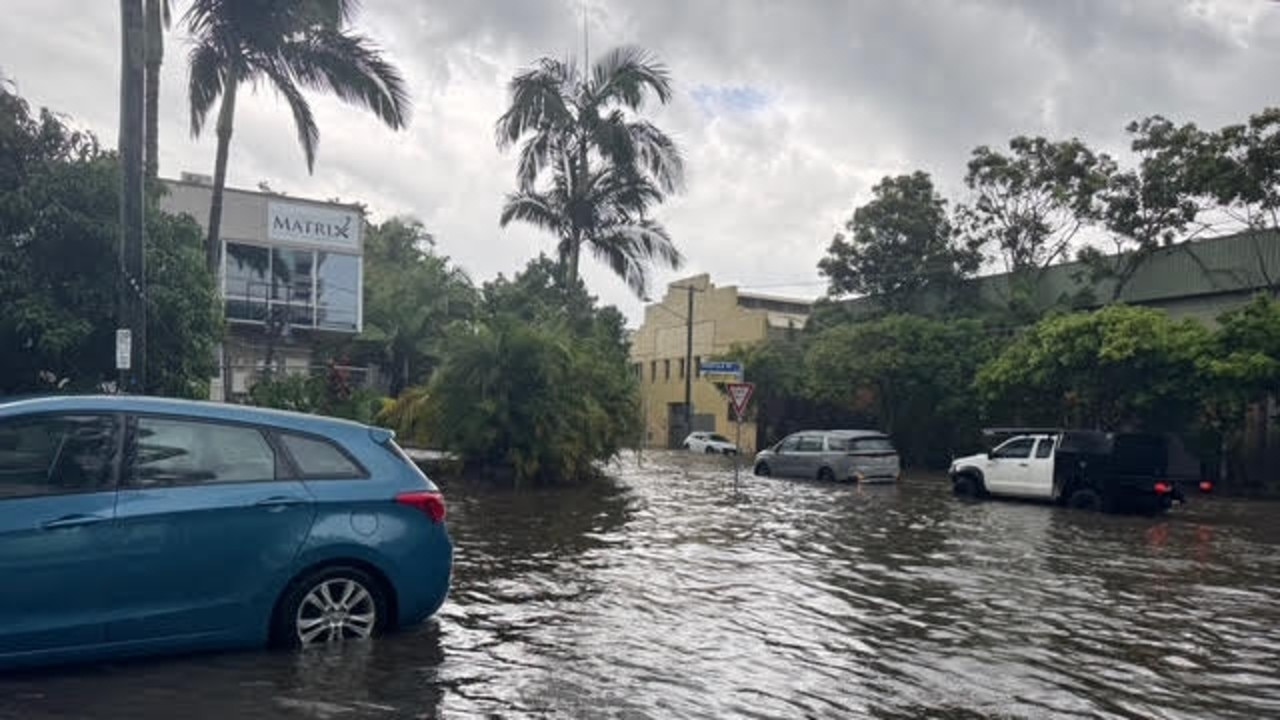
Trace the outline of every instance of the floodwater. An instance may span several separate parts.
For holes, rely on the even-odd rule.
[[[253,652],[65,669],[0,678],[0,718],[456,718],[460,717],[775,718],[1231,718],[1280,717],[1280,505],[1200,498],[1162,518],[1101,516],[1029,504],[956,502],[938,477],[911,477],[898,486],[860,488],[744,475],[736,489],[724,460],[651,452],[617,465],[613,480],[579,488],[512,491],[459,480],[446,485],[457,552],[454,591],[440,615],[428,625],[367,644],[298,654]]]

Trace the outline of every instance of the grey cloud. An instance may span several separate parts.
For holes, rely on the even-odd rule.
[[[1273,75],[1280,62],[1280,6],[1260,0],[1070,0],[1053,2],[929,0],[734,0],[587,0],[592,49],[633,42],[653,50],[671,68],[679,91],[672,104],[653,113],[683,144],[689,167],[689,189],[659,212],[689,260],[684,272],[659,274],[658,283],[681,274],[708,270],[718,282],[760,286],[799,281],[796,291],[820,292],[815,265],[837,227],[881,176],[921,168],[933,173],[944,193],[958,200],[967,153],[977,144],[1002,144],[1016,133],[1079,136],[1103,150],[1123,153],[1127,121],[1154,113],[1211,126],[1236,121],[1276,100]],[[307,176],[287,111],[266,91],[242,106],[233,147],[231,181],[249,187],[264,179],[292,194],[363,200],[379,217],[410,212],[422,218],[448,253],[479,279],[514,271],[535,253],[554,249],[554,240],[525,227],[497,228],[497,211],[512,182],[514,158],[495,149],[491,132],[512,74],[541,55],[577,57],[581,49],[580,0],[383,0],[365,3],[361,24],[404,70],[414,94],[415,114],[409,131],[393,135],[364,114],[327,99],[315,100],[322,136],[315,176]],[[0,66],[32,101],[64,111],[111,143],[115,140],[118,24],[115,4],[77,0],[12,0],[0,31]],[[162,170],[211,171],[213,138],[191,139],[186,128],[184,41],[177,34],[170,41],[162,107]],[[638,319],[640,304],[605,269],[588,262],[583,273],[595,292]],[[723,94],[746,88],[768,101],[741,113],[724,101],[698,103],[699,87]]]

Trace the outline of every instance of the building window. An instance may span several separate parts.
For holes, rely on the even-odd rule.
[[[700,374],[701,360],[701,356],[695,356],[694,361],[693,371],[695,374],[695,378],[699,372]]]
[[[686,374],[686,362],[684,358],[680,358],[678,361],[679,379],[684,379]]]
[[[632,363],[632,373],[634,377],[640,380],[643,380],[643,367],[642,363]]]
[[[263,323],[271,316],[292,326],[355,332],[359,330],[361,282],[360,258],[356,255],[290,248],[269,248],[235,243],[226,243],[224,282],[227,319]]]
[[[316,252],[316,326],[322,328],[354,332],[358,330],[360,294],[360,261],[357,256],[328,252]]]
[[[651,382],[656,382],[657,378],[657,361],[655,360],[650,362],[650,378]]]
[[[669,359],[663,361],[664,369],[664,381],[670,381],[670,375],[671,363]]]

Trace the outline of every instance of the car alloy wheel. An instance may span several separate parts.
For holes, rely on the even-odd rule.
[[[767,463],[761,462],[756,465],[754,469],[754,474],[763,477],[768,477],[771,473],[771,469]]]
[[[276,644],[294,647],[302,647],[367,639],[380,633],[388,621],[388,605],[382,585],[365,571],[354,567],[338,566],[318,570],[293,583],[285,595],[277,613],[273,637]]]
[[[361,583],[349,578],[333,578],[320,582],[303,599],[295,618],[295,626],[299,642],[303,646],[323,642],[335,642],[347,639],[365,639],[372,635],[377,623],[378,615],[372,594]]]

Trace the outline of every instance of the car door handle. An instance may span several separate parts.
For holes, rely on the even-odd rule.
[[[273,496],[257,501],[255,506],[265,507],[274,511],[279,511],[289,507],[304,504],[305,500],[295,496]]]
[[[106,521],[107,518],[99,515],[91,514],[72,514],[42,523],[41,527],[46,530],[86,526]]]
[[[1028,463],[1024,462],[1018,464],[1020,468],[1021,467],[1028,467],[1029,465]]]

